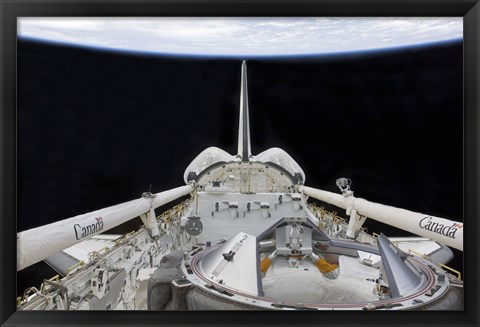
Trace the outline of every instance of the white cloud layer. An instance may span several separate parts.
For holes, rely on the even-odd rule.
[[[236,55],[240,56],[261,55],[317,54],[388,48],[463,38],[463,19],[459,17],[406,17],[350,18],[346,17],[276,18],[251,17],[245,18],[168,17],[148,18],[70,18],[44,17],[40,18],[22,17],[18,19],[18,35],[52,41],[88,46],[160,53],[210,55]]]

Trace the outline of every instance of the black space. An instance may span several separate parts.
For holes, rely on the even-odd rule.
[[[183,185],[183,171],[199,152],[210,146],[217,146],[232,154],[236,151],[241,59],[158,57],[124,53],[118,53],[18,40],[18,162],[18,231],[24,230],[137,198],[152,185],[152,193]],[[434,46],[339,56],[247,60],[252,150],[254,155],[271,147],[282,147],[300,164],[306,175],[306,185],[336,192],[335,180],[340,177],[350,177],[355,195],[373,201],[463,222],[463,43],[456,42]],[[53,272],[40,276],[48,267],[41,263],[18,273],[17,293],[21,294],[26,287],[39,284],[43,277],[52,277]],[[407,234],[371,220],[365,223],[369,231],[393,236]],[[456,257],[450,266],[463,270],[463,252],[454,251]],[[131,225],[115,232],[131,231]]]

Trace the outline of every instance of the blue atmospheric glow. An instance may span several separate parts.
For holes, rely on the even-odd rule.
[[[82,48],[91,51],[97,51],[115,53],[122,55],[165,57],[175,58],[210,59],[233,59],[237,60],[246,59],[272,59],[287,60],[325,58],[334,58],[350,56],[356,56],[372,54],[384,54],[399,51],[405,51],[452,44],[464,42],[462,38],[443,41],[425,43],[421,44],[400,46],[387,48],[383,48],[364,50],[357,50],[341,52],[321,53],[295,54],[249,55],[221,54],[196,54],[174,53],[121,49],[114,49],[106,47],[86,45],[57,41],[44,40],[39,38],[18,36],[17,39],[21,40],[69,47]]]
[[[340,17],[288,17],[268,18],[260,17],[212,18],[207,17],[113,18],[45,18],[23,17],[18,19],[18,37],[22,38],[60,44],[71,45],[101,50],[147,55],[156,54],[166,56],[183,56],[203,58],[252,58],[331,55],[347,54],[421,46],[461,40],[463,36],[463,19],[459,17],[362,17],[358,18]]]

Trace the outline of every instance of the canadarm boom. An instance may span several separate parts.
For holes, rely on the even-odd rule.
[[[368,201],[364,199],[355,197],[350,192],[344,195],[304,186],[299,188],[303,194],[339,207],[345,209],[350,217],[350,222],[349,227],[355,224],[355,220],[360,220],[361,216],[370,218],[424,237],[434,240],[459,250],[463,251],[463,223],[443,218],[436,217],[399,208]]]
[[[17,233],[17,271],[21,270],[69,247],[95,235],[106,231],[136,217],[147,214],[152,210],[183,196],[193,191],[192,185],[186,185],[159,193],[95,211]]]

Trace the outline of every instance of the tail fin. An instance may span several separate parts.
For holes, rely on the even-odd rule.
[[[250,132],[249,121],[248,100],[247,77],[247,72],[246,63],[244,60],[242,64],[241,83],[240,106],[239,128],[238,145],[238,151],[237,156],[241,157],[242,161],[248,161],[251,155]]]

